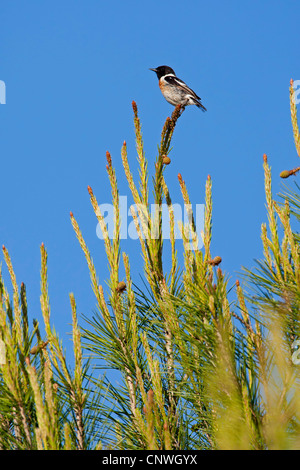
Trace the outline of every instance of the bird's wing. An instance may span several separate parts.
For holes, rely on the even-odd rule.
[[[201,98],[190,88],[186,85],[187,84],[177,77],[170,75],[168,75],[164,77],[164,78],[167,83],[171,85],[177,86],[181,88],[188,93],[195,97],[196,99],[201,100]]]

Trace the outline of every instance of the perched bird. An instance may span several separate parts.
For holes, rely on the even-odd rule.
[[[171,67],[167,66],[159,66],[158,68],[149,68],[156,73],[159,80],[159,86],[162,93],[166,100],[171,104],[175,106],[180,104],[183,108],[188,105],[195,105],[204,111],[207,109],[201,104],[201,98],[180,79],[176,75],[174,71]]]

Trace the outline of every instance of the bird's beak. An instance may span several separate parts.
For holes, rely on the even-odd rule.
[[[156,72],[158,70],[154,68],[149,68],[149,70]]]

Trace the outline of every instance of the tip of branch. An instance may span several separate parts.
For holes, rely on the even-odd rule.
[[[137,106],[135,101],[133,99],[132,104],[132,106],[134,113],[137,113]]]
[[[285,170],[280,173],[280,177],[283,178],[287,178],[292,175],[294,175],[298,172],[300,171],[300,167],[296,167],[298,168],[295,168],[291,170]]]
[[[73,218],[74,216],[72,211],[70,211],[70,217]]]
[[[106,158],[109,165],[110,167],[112,163],[112,161],[111,156],[109,151],[106,151]]]
[[[267,162],[267,155],[265,154],[263,154],[263,159],[266,164]]]
[[[179,182],[182,182],[183,181],[182,176],[179,172],[178,174],[178,178]]]
[[[87,188],[90,195],[91,197],[93,194],[93,192],[91,187],[89,185]]]
[[[239,287],[240,285],[240,284],[239,280],[236,280],[236,287]]]
[[[294,80],[292,78],[290,81],[290,85],[293,86]]]

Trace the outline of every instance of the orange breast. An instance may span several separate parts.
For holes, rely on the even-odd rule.
[[[160,78],[159,81],[159,86],[162,92],[163,92],[165,85],[165,84]]]

